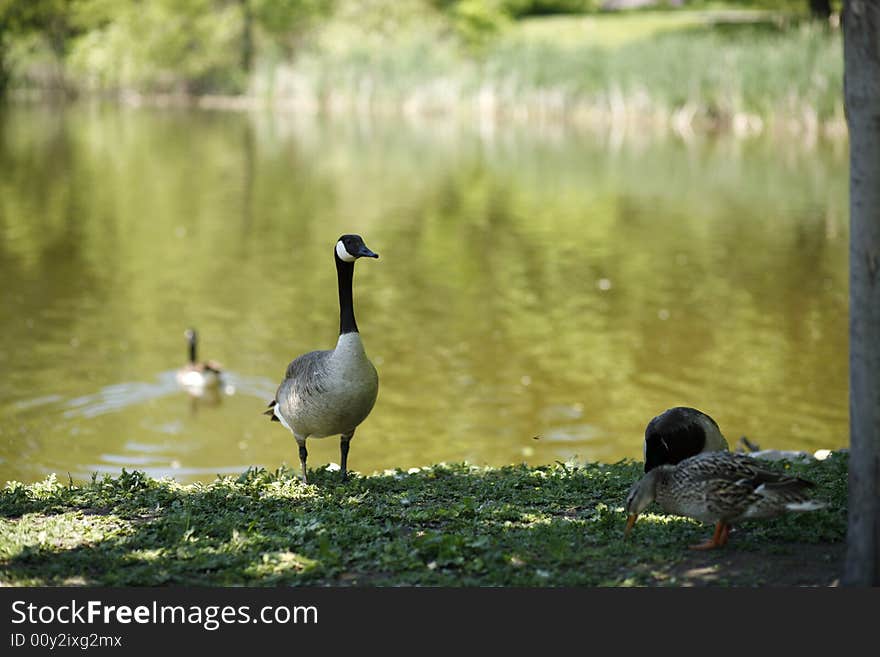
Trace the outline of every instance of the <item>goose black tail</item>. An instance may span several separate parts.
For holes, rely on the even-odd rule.
[[[278,422],[279,418],[275,415],[274,408],[277,403],[277,400],[271,400],[268,405],[268,409],[261,414],[265,415],[270,416],[270,421]]]

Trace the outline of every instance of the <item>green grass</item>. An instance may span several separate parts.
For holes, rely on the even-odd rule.
[[[170,480],[153,480],[136,471],[98,478],[87,484],[61,483],[53,477],[36,484],[9,483],[0,495],[0,582],[5,585],[330,585],[575,586],[676,585],[689,567],[699,565],[712,584],[772,584],[782,582],[783,573],[760,574],[752,565],[796,555],[810,571],[801,551],[819,549],[818,584],[833,581],[846,530],[846,455],[835,455],[821,463],[772,465],[810,478],[818,484],[817,496],[830,504],[826,510],[741,525],[723,550],[697,554],[684,548],[705,538],[709,529],[688,519],[662,515],[655,507],[640,518],[630,540],[623,540],[623,499],[630,485],[641,475],[641,463],[482,468],[464,465],[438,465],[411,472],[395,471],[339,482],[337,472],[311,471],[312,484],[304,487],[291,471],[248,470],[239,477],[221,477],[209,484],[181,485]],[[744,572],[729,564],[737,555],[751,564]]]
[[[673,32],[695,29],[709,29],[730,24],[770,24],[781,19],[775,13],[768,11],[725,9],[692,11],[643,11],[628,13],[597,14],[581,16],[559,15],[522,20],[512,28],[510,35],[525,42],[551,44],[560,48],[580,48],[586,43],[605,49],[619,48],[642,40],[654,38]]]

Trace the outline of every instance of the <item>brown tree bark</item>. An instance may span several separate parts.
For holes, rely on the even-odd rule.
[[[844,64],[845,102],[850,144],[850,333],[850,447],[847,555],[842,584],[853,586],[880,586],[880,2],[873,0],[846,0],[844,7]]]

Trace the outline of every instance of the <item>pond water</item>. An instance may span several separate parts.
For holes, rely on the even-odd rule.
[[[493,131],[438,121],[312,119],[284,113],[12,105],[0,114],[0,480],[34,481],[52,472],[81,481],[93,474],[135,469],[188,482],[255,467],[299,466],[293,436],[261,414],[292,358],[309,350],[334,346],[339,325],[332,248],[339,234],[357,231],[381,258],[357,263],[354,285],[358,325],[381,380],[378,403],[353,440],[348,466],[362,473],[443,461],[491,464],[640,459],[645,423],[674,404],[695,406],[713,415],[733,445],[742,434],[765,449],[843,448],[848,442],[847,375],[847,143],[815,143],[795,138],[699,139],[497,126]],[[183,331],[190,325],[200,333],[200,357],[219,360],[228,371],[228,392],[218,399],[193,399],[177,388],[174,373],[187,360]],[[309,440],[311,467],[339,461],[338,439]]]

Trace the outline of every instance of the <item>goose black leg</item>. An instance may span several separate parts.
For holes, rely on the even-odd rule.
[[[354,434],[353,430],[350,434],[341,436],[340,448],[341,454],[341,466],[342,480],[347,481],[347,459],[350,446],[350,442]]]
[[[307,451],[304,439],[299,445],[299,454],[301,463],[302,473],[302,480],[304,484],[308,484],[307,477],[307,468],[306,464],[307,458]]]

